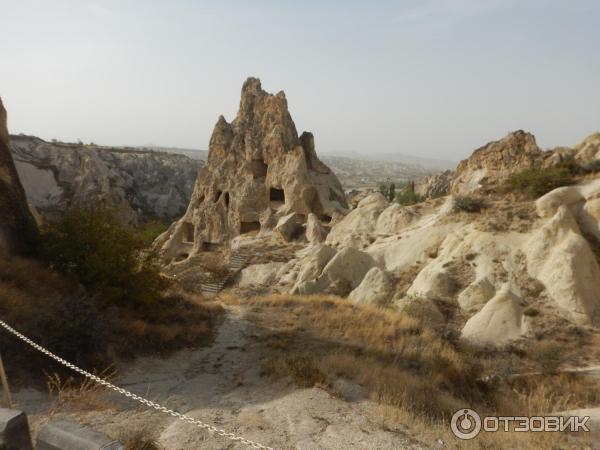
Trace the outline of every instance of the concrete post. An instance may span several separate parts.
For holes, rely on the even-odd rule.
[[[102,434],[87,427],[83,427],[75,423],[64,421],[54,421],[48,423],[40,432],[37,437],[36,450],[124,450],[123,446],[120,442],[113,440]]]
[[[0,408],[0,450],[33,450],[27,418],[24,412],[8,409]]]

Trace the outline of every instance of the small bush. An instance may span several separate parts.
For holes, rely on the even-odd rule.
[[[142,243],[145,247],[149,247],[160,234],[167,230],[165,223],[159,220],[153,220],[143,224],[140,228],[136,233],[138,238]]]
[[[396,202],[403,206],[407,206],[423,202],[425,199],[424,197],[410,190],[404,190],[396,195]]]
[[[396,184],[393,182],[381,182],[378,186],[378,190],[387,200],[391,202],[394,201],[396,194]]]
[[[123,433],[119,436],[119,440],[123,442],[125,450],[160,450],[163,448],[152,435],[153,434],[150,430],[143,429],[139,430],[129,431]]]
[[[529,307],[527,307],[523,312],[524,315],[530,317],[536,317],[540,315],[541,314],[540,310],[535,307],[531,306]]]
[[[574,184],[573,171],[570,163],[562,163],[551,168],[532,168],[513,174],[509,177],[507,182],[509,187],[513,190],[527,194],[530,198],[537,198],[559,187]]]
[[[486,205],[483,199],[475,197],[464,196],[462,197],[457,197],[455,200],[455,204],[457,208],[463,211],[471,213],[476,213],[481,211]]]
[[[161,294],[169,285],[168,280],[160,275],[160,270],[154,254],[144,251],[145,245],[144,240],[130,229],[122,226],[108,209],[91,210],[71,209],[59,220],[45,226],[42,230],[40,251],[42,256],[53,267],[67,276],[73,276],[86,287],[99,295],[100,305],[104,307],[127,302],[138,307],[149,306],[159,301]]]

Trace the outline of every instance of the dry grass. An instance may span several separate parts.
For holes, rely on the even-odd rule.
[[[484,360],[501,354],[486,355],[484,351],[470,348],[454,341],[449,341],[416,319],[393,311],[364,305],[357,306],[337,297],[319,296],[302,297],[287,295],[280,295],[241,300],[224,294],[221,298],[226,303],[243,303],[251,309],[247,317],[264,330],[261,340],[269,350],[270,357],[263,367],[265,375],[290,378],[295,384],[305,387],[319,386],[334,393],[333,384],[339,378],[350,380],[362,386],[371,400],[378,403],[383,428],[393,428],[407,424],[412,435],[432,446],[441,439],[447,448],[500,449],[582,448],[567,442],[567,435],[552,433],[483,433],[475,440],[468,442],[459,441],[450,432],[448,420],[455,411],[466,406],[473,408],[483,415],[536,415],[600,404],[600,382],[576,376],[563,374],[541,379],[525,379],[486,383],[479,381]]]
[[[123,443],[125,450],[162,450],[163,448],[158,442],[152,431],[148,429],[140,429],[136,430],[132,430],[122,433],[119,437],[119,441]]]
[[[145,354],[158,354],[188,346],[197,346],[210,342],[223,310],[219,305],[176,292],[167,293],[157,304],[142,308],[125,303],[107,308],[101,307],[93,293],[85,290],[75,282],[51,270],[38,261],[23,258],[0,256],[0,317],[19,331],[60,356],[88,370],[110,366],[116,357],[132,357]],[[25,384],[45,383],[44,373],[67,374],[66,369],[22,343],[8,333],[0,332],[0,346],[12,384],[18,387]]]
[[[69,410],[99,410],[108,408],[111,405],[103,398],[103,394],[106,392],[105,388],[89,379],[77,380],[73,377],[63,378],[58,372],[51,375],[47,375],[47,385],[49,396],[54,400],[50,415],[55,411],[68,409]],[[116,375],[115,371],[110,369],[94,374],[106,380],[111,380]]]
[[[477,381],[479,374],[477,362],[465,358],[451,345],[421,323],[418,319],[387,310],[366,306],[355,306],[346,301],[327,296],[297,297],[282,295],[249,300],[244,302],[255,308],[269,308],[269,314],[251,314],[250,318],[269,331],[262,339],[273,352],[273,356],[265,366],[265,371],[274,375],[289,376],[298,384],[304,386],[320,385],[329,386],[338,378],[350,379],[366,387],[372,400],[395,406],[409,405],[415,413],[430,417],[447,418],[466,402],[479,404],[485,397],[486,385]]]

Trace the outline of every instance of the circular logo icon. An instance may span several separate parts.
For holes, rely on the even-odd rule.
[[[474,438],[481,432],[481,419],[478,413],[470,409],[462,409],[457,411],[456,411],[451,420],[451,429],[454,435],[460,439],[465,440],[469,440]]]

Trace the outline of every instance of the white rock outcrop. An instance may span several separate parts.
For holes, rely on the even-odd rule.
[[[328,230],[323,226],[318,218],[313,212],[308,215],[306,226],[306,238],[310,244],[318,244],[324,242],[328,234]]]
[[[472,312],[477,310],[487,303],[491,299],[493,298],[496,292],[494,285],[489,280],[487,277],[481,277],[465,288],[458,296],[457,300],[460,307],[465,311]]]
[[[326,240],[327,244],[339,247],[352,245],[357,248],[362,248],[372,243],[370,238],[374,238],[373,236],[377,220],[384,210],[390,205],[382,194],[378,193],[373,193],[366,197],[358,203],[357,207],[353,210],[340,221],[333,226]]]
[[[506,286],[505,286],[476,314],[469,319],[463,328],[461,334],[462,337],[476,344],[484,344],[494,346],[499,346],[518,338],[528,331],[523,319],[523,309],[522,300],[516,295]]]
[[[597,261],[587,241],[581,234],[575,219],[566,206],[561,206],[556,213],[550,220],[534,233],[525,248],[527,259],[527,267],[530,274],[544,284],[546,289],[556,305],[569,313],[573,320],[579,323],[592,323],[600,303],[600,269]]]
[[[269,262],[271,263],[260,264],[256,264],[246,267],[240,272],[237,286],[241,288],[256,286],[263,286],[268,285],[276,281],[277,275],[279,271],[284,265],[284,263],[278,262]]]
[[[376,304],[381,305],[390,303],[394,295],[394,286],[391,277],[383,270],[378,267],[373,267],[368,271],[359,285],[349,294],[348,298],[353,302],[357,304]]]

